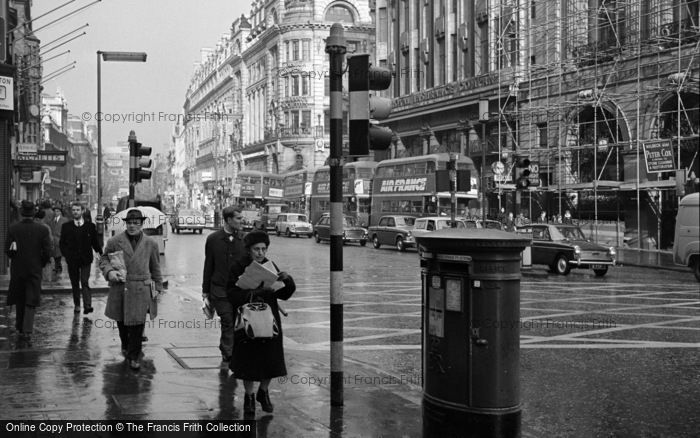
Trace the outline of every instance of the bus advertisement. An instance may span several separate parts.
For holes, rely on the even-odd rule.
[[[343,167],[342,195],[343,213],[356,218],[359,224],[368,225],[370,210],[372,181],[377,162],[371,161],[357,161],[346,163]],[[313,177],[310,201],[310,211],[309,216],[312,223],[316,223],[323,214],[330,211],[330,169],[327,165],[318,169]]]
[[[313,177],[312,172],[305,169],[295,171],[283,174],[283,201],[289,206],[288,211],[294,213],[308,214],[307,209],[307,203],[308,197],[311,193],[311,181]]]
[[[436,170],[445,170],[450,157],[448,153],[440,153],[422,156],[383,160],[376,167],[372,188],[370,225],[376,225],[382,215],[398,214],[415,216],[450,215],[451,209],[451,192],[437,192]],[[472,160],[466,157],[460,156],[456,162],[457,170],[470,170],[470,192],[456,192],[456,212],[458,216],[468,216],[470,209],[476,210],[478,195],[478,175]]]

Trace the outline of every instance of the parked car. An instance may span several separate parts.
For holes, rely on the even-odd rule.
[[[491,229],[503,230],[505,228],[501,222],[495,220],[467,219],[459,218],[466,224],[466,228],[471,228],[484,229],[482,228]]]
[[[416,219],[412,233],[414,237],[419,237],[427,234],[433,231],[449,228],[452,228],[451,219],[450,217],[442,216],[436,216],[434,217],[422,217]],[[457,218],[455,220],[456,224],[456,228],[464,229],[467,228],[465,222]]]
[[[253,210],[245,209],[241,211],[242,215],[242,225],[243,231],[249,231],[253,230],[255,222],[260,219],[260,214],[258,210]]]
[[[286,237],[305,235],[310,238],[313,236],[313,226],[308,220],[307,216],[303,214],[291,213],[286,213],[278,215],[275,226],[277,235],[284,233]]]
[[[409,247],[414,247],[416,243],[414,238],[412,232],[416,218],[412,216],[393,215],[391,216],[382,216],[377,225],[369,227],[368,232],[371,240],[375,249],[379,249],[381,245],[390,245],[395,246],[398,251],[403,251]]]
[[[358,242],[361,246],[365,246],[368,240],[367,229],[360,227],[357,223],[356,218],[349,216],[343,216],[343,244],[350,242]],[[326,212],[314,226],[313,233],[317,243],[319,243],[324,240],[330,241],[330,215]]]
[[[698,281],[700,281],[700,193],[693,193],[682,198],[680,202],[677,214],[673,250],[673,259],[676,264],[690,267]]]
[[[572,268],[587,269],[592,269],[597,277],[601,277],[607,273],[609,266],[616,266],[616,251],[614,247],[608,247],[591,242],[585,236],[581,229],[575,225],[551,224],[533,224],[517,228],[519,232],[532,234],[532,245],[531,250],[532,264],[541,264],[548,265],[551,271],[566,276]]]
[[[285,204],[268,204],[263,207],[262,212],[257,219],[253,220],[253,228],[259,230],[268,231],[275,231],[275,225],[278,215],[285,212],[287,207]]]
[[[194,233],[198,232],[201,234],[206,224],[206,219],[204,215],[201,211],[194,209],[179,209],[175,215],[175,218],[172,224],[173,229],[178,235],[181,231],[190,230]]]

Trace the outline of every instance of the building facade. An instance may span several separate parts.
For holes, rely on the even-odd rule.
[[[214,202],[219,188],[222,202],[230,202],[236,197],[235,178],[240,170],[254,170],[279,173],[302,169],[313,170],[324,164],[329,152],[330,114],[329,85],[327,75],[329,62],[325,49],[325,41],[334,22],[343,22],[348,43],[348,54],[373,51],[374,25],[370,11],[370,2],[279,0],[275,1],[253,1],[249,15],[235,20],[228,34],[223,35],[215,49],[203,49],[201,62],[196,65],[184,105],[184,138],[186,154],[194,159],[185,171],[185,179],[189,184],[189,198],[193,204]]]
[[[501,207],[535,218],[544,210],[549,218],[569,210],[596,241],[647,250],[668,250],[672,244],[675,216],[679,197],[696,183],[699,172],[700,1],[692,0],[557,0],[553,1],[521,0],[435,0],[377,0],[375,10],[377,26],[377,63],[389,66],[396,74],[391,93],[395,107],[387,124],[396,132],[392,148],[382,158],[449,151],[470,156],[484,177],[488,215],[496,216]],[[516,191],[514,185],[525,159],[530,160],[530,188]],[[480,109],[479,101],[488,101],[488,110]]]

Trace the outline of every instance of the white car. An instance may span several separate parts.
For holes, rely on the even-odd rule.
[[[437,216],[433,217],[426,217],[416,218],[412,232],[414,237],[418,237],[423,236],[433,231],[439,230],[447,228],[451,228],[451,221],[450,217],[444,216]],[[463,229],[467,228],[464,221],[456,218],[456,228]]]
[[[284,233],[286,237],[306,235],[310,239],[313,235],[313,226],[308,220],[307,216],[303,214],[293,213],[278,214],[275,225],[275,229],[278,236]]]

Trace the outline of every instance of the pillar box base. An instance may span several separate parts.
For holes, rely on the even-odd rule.
[[[512,437],[521,437],[521,410],[519,405],[513,409],[493,410],[487,414],[462,410],[436,403],[424,397],[422,406],[423,428],[423,438],[452,437],[468,438],[497,437],[501,438]]]

